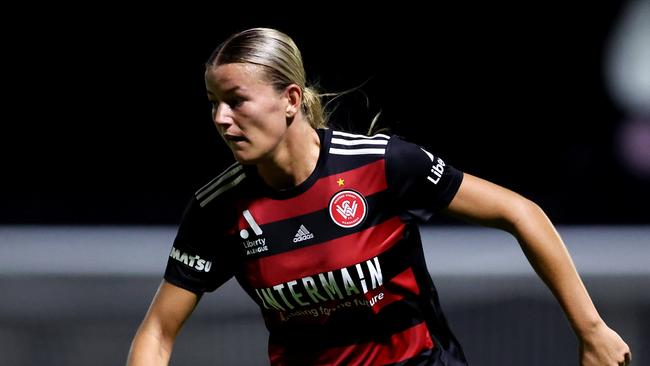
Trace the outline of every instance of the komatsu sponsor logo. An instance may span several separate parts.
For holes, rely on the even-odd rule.
[[[291,310],[297,307],[309,306],[323,302],[344,298],[363,293],[364,294],[382,285],[383,279],[378,257],[347,267],[332,271],[320,273],[266,288],[254,289],[265,309],[273,309],[281,311]]]
[[[173,246],[169,256],[174,259],[198,271],[209,272],[213,263],[202,258],[198,255],[190,255],[184,252],[182,252],[178,249]]]

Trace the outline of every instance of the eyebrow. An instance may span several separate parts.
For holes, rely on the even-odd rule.
[[[225,95],[230,94],[239,89],[241,89],[240,86],[235,86],[231,88],[224,91],[223,94]],[[216,94],[209,90],[207,90],[207,93],[210,95],[214,95]]]
[[[239,89],[241,89],[240,86],[235,86],[231,88],[224,91],[224,94],[228,94],[233,92]]]

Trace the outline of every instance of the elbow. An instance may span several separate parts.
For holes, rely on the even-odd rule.
[[[158,359],[167,359],[171,354],[174,343],[176,332],[166,329],[163,324],[152,319],[145,319],[138,330],[132,344],[133,349]]]
[[[517,237],[529,227],[539,221],[540,218],[546,218],[546,215],[540,206],[534,202],[520,195],[516,195],[508,205],[508,207],[499,223],[499,227]]]

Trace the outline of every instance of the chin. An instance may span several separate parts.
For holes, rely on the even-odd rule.
[[[260,156],[254,156],[249,154],[245,154],[241,152],[237,152],[235,151],[234,150],[233,155],[236,160],[243,165],[253,165],[257,164],[260,160]]]
[[[250,148],[231,148],[234,158],[240,163],[244,165],[255,165],[260,164],[271,161],[273,156],[272,151],[274,150],[268,150],[261,148],[252,149]]]

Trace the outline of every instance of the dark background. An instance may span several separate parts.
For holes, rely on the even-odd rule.
[[[332,121],[338,126],[358,133],[366,130],[372,117],[381,110],[380,124],[442,156],[451,165],[506,186],[538,202],[556,224],[647,224],[648,180],[628,173],[615,152],[615,134],[624,114],[613,103],[603,82],[603,49],[622,2],[603,3],[500,6],[434,5],[416,9],[403,4],[357,11],[333,4],[302,14],[292,11],[302,4],[287,4],[268,10],[250,5],[249,9],[156,7],[145,11],[127,8],[65,9],[12,10],[5,15],[3,50],[2,155],[0,190],[0,223],[51,224],[175,224],[192,193],[233,160],[213,128],[203,83],[203,64],[215,47],[233,32],[254,26],[273,26],[290,34],[301,48],[309,80],[329,92],[342,91],[365,83],[361,90],[342,98]]]

